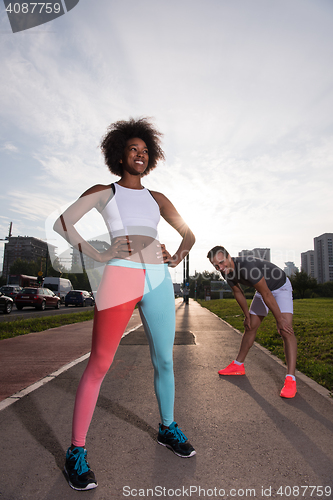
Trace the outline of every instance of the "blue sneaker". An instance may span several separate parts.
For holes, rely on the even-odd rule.
[[[78,490],[87,490],[92,489],[97,487],[97,482],[95,478],[94,472],[90,469],[89,465],[86,459],[87,454],[87,450],[82,447],[75,447],[72,451],[70,447],[67,451],[66,456],[66,461],[65,465],[64,470],[67,476],[69,484],[73,489]]]
[[[196,454],[196,452],[192,445],[189,442],[187,438],[179,428],[176,422],[174,422],[167,428],[162,431],[162,424],[159,424],[159,429],[157,442],[162,445],[172,450],[176,455],[184,458],[188,458]]]

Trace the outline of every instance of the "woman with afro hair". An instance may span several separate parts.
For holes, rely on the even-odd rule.
[[[162,193],[146,190],[140,180],[157,166],[158,161],[164,160],[164,153],[160,146],[161,135],[145,117],[137,120],[119,121],[110,126],[101,143],[106,164],[112,173],[121,178],[112,185],[95,185],[82,194],[79,199],[66,210],[55,223],[54,229],[82,253],[98,262],[107,264],[97,293],[90,358],[79,384],[76,396],[73,419],[71,447],[67,450],[65,470],[70,486],[77,490],[87,490],[97,487],[97,482],[86,458],[85,440],[96,404],[101,384],[112,362],[123,333],[136,305],[138,306],[149,345],[154,372],[154,385],[161,418],[158,435],[158,443],[169,448],[178,456],[187,458],[195,455],[195,450],[174,421],[173,411],[174,405],[173,347],[175,332],[175,307],[173,286],[168,267],[176,267],[189,252],[195,241],[195,237],[170,201]],[[99,252],[78,234],[74,226],[92,208],[97,209],[103,217],[110,234],[111,246],[105,252]],[[159,243],[157,227],[161,215],[183,238],[178,249],[172,257],[163,244]]]

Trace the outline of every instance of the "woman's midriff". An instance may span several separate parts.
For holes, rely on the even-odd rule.
[[[134,262],[143,262],[149,264],[159,264],[163,263],[161,248],[160,242],[152,237],[139,235],[129,235],[128,238],[130,242],[131,254],[123,260],[128,260]]]

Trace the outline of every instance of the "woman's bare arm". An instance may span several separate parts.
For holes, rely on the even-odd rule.
[[[53,228],[58,233],[71,245],[84,254],[98,262],[105,262],[121,252],[122,248],[126,249],[126,255],[128,255],[128,241],[125,237],[117,240],[111,251],[110,249],[105,252],[100,253],[81,236],[74,226],[84,215],[94,208],[101,211],[112,194],[111,186],[97,185],[90,188],[81,195],[56,221]]]
[[[156,192],[152,192],[152,194],[159,206],[161,215],[182,237],[182,240],[179,247],[173,256],[169,254],[164,245],[161,245],[162,249],[163,260],[168,263],[170,267],[176,267],[184,258],[189,252],[195,242],[195,237],[193,233],[182,218],[170,200],[161,193]]]

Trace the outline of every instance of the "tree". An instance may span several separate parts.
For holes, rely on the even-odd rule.
[[[32,276],[37,276],[38,272],[40,269],[40,262],[23,260],[23,259],[18,258],[10,267],[10,274],[22,274]]]
[[[63,276],[68,273],[68,271],[60,262],[58,257],[55,258],[52,263],[49,257],[48,258],[47,276],[52,277],[65,277],[67,276]]]
[[[308,290],[312,290],[316,288],[317,286],[317,280],[311,277],[304,271],[296,271],[294,275],[290,277],[290,280],[292,284],[294,292],[302,299],[305,298],[306,293]]]
[[[326,297],[333,297],[333,281],[329,281],[319,285],[318,286],[317,290],[316,288],[316,294],[317,292],[319,296]]]
[[[220,280],[222,281],[220,273],[204,271],[203,273],[197,273],[193,276],[190,276],[190,297],[193,298],[195,297],[195,290],[196,292],[196,297],[199,299],[204,299],[205,295],[204,293],[205,287],[210,286],[211,281],[216,281]]]
[[[28,261],[20,258],[15,260],[13,264],[10,267],[10,274],[20,274],[32,276],[37,276],[39,271],[42,271],[44,276],[58,277],[62,275],[68,271],[60,263],[57,257],[52,264],[49,255],[47,255],[47,263],[45,257],[41,257],[36,261]]]
[[[73,286],[73,289],[80,290],[84,290],[91,291],[91,287],[89,281],[88,276],[86,272],[82,272],[84,273],[68,273],[67,276],[68,278],[71,282]]]

